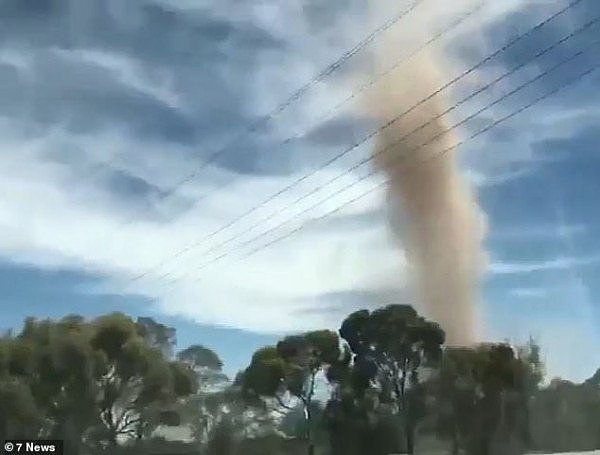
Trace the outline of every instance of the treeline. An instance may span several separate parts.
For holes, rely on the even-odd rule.
[[[176,331],[149,318],[132,319],[118,312],[91,320],[72,315],[57,321],[26,319],[21,332],[0,337],[0,439],[62,439],[68,455],[122,454],[269,455],[289,454],[330,455],[380,455],[400,453],[487,455],[600,449],[600,371],[580,385],[555,378],[546,385],[539,347],[532,341],[516,348],[507,344],[484,344],[474,347],[446,347],[444,332],[435,322],[424,319],[411,306],[393,305],[373,311],[361,310],[348,316],[338,331],[321,330],[285,337],[275,345],[257,350],[247,367],[231,379],[224,375],[218,354],[197,344],[175,354]]]

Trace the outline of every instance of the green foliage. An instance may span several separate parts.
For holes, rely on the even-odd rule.
[[[435,398],[438,436],[451,441],[454,453],[461,449],[473,454],[488,453],[496,446],[503,445],[505,453],[521,453],[529,443],[529,402],[541,378],[540,374],[541,368],[537,347],[531,341],[529,346],[516,351],[508,344],[491,344],[481,345],[475,348],[448,348],[444,353],[439,372],[433,383]]]
[[[249,367],[244,371],[242,381],[244,390],[252,394],[260,396],[274,396],[283,390],[283,383],[285,376],[285,361],[280,357],[276,347],[269,346],[260,349],[253,355]]]
[[[175,397],[180,397],[189,396],[196,392],[198,384],[197,383],[197,379],[193,371],[185,364],[178,362],[171,362],[169,365],[172,382],[173,393]]]
[[[223,364],[221,360],[215,352],[201,345],[193,345],[178,353],[177,358],[181,361],[190,364],[193,368],[198,369],[206,368],[212,370],[221,372]]]
[[[97,379],[99,418],[102,426],[96,433],[104,434],[105,443],[115,446],[119,438],[141,437],[150,434],[156,426],[162,422],[161,417],[163,410],[176,402],[178,398],[192,394],[196,387],[196,379],[190,368],[182,363],[169,361],[158,344],[164,340],[156,336],[149,337],[150,330],[171,333],[162,326],[149,319],[141,326],[122,314],[116,313],[93,321],[93,330],[90,342],[103,363],[102,368],[103,374]]]
[[[109,361],[116,361],[121,360],[124,346],[130,341],[134,341],[138,338],[137,329],[135,325],[131,319],[122,313],[114,313],[109,315],[100,317],[93,322],[94,333],[90,341],[93,348],[104,353]]]
[[[306,422],[304,438],[307,442],[307,449],[309,454],[314,453],[314,443],[312,433],[312,405],[315,392],[317,374],[324,372],[332,365],[337,363],[342,356],[339,339],[336,333],[329,331],[323,330],[309,332],[299,335],[289,336],[279,341],[276,347],[269,347],[261,349],[254,354],[251,364],[244,373],[242,380],[242,388],[247,393],[275,399],[280,406],[289,410],[293,408],[288,404],[284,404],[284,398],[288,395],[299,401],[302,407]]]
[[[532,434],[532,445],[534,449],[556,452],[571,451],[588,451],[600,448],[600,385],[598,380],[599,376],[598,372],[582,384],[576,384],[566,381],[557,379],[552,381],[549,386],[537,392],[531,406]]]
[[[235,451],[236,439],[234,426],[230,419],[226,418],[220,421],[212,433],[206,451],[212,455],[234,455]]]
[[[38,435],[43,424],[43,419],[41,415],[29,388],[24,384],[14,379],[5,378],[0,380],[0,440],[16,438],[32,438]]]
[[[175,329],[164,325],[155,321],[151,318],[139,317],[136,322],[137,333],[142,337],[146,344],[151,347],[157,349],[162,353],[164,357],[170,359],[173,354],[174,348],[176,344],[176,333]]]
[[[338,334],[324,329],[285,337],[276,344],[256,350],[249,364],[231,383],[223,373],[223,364],[216,352],[195,344],[173,356],[176,331],[149,318],[132,319],[118,312],[89,321],[74,314],[57,321],[28,318],[19,334],[0,337],[0,438],[62,438],[67,455],[173,453],[201,455],[295,454],[336,455],[382,455],[412,451],[413,447],[438,442],[457,455],[522,454],[528,448],[538,451],[590,450],[600,448],[600,370],[581,385],[558,379],[543,387],[544,371],[539,348],[533,341],[516,349],[504,343],[444,349],[444,333],[437,324],[422,317],[409,305],[393,305],[373,311],[361,310],[346,317]],[[159,436],[169,427],[179,434],[190,434],[194,442],[169,441]],[[315,398],[326,391],[317,385],[326,378],[331,394],[323,407]]]
[[[360,398],[370,388],[375,387],[379,392],[379,399],[385,403],[395,403],[399,414],[404,423],[405,448],[408,453],[412,453],[414,445],[414,433],[418,422],[423,416],[424,396],[419,386],[419,369],[423,366],[434,366],[441,356],[441,349],[446,337],[439,325],[420,316],[410,305],[391,305],[371,312],[365,310],[357,311],[345,319],[340,330],[340,334],[354,354],[352,369],[347,376],[346,385],[351,387]]]
[[[159,418],[176,400],[195,392],[195,378],[189,366],[172,362],[166,358],[140,334],[139,326],[128,317],[118,312],[90,321],[75,315],[68,316],[59,321],[27,319],[20,334],[0,340],[0,414],[0,430],[6,437],[17,435],[32,437],[40,436],[65,440],[66,453],[79,453],[85,446],[99,448],[106,444],[116,445],[119,439],[136,437],[149,434],[157,425],[165,423]]]

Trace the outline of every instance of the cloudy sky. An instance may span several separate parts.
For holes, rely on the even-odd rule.
[[[346,314],[360,308],[411,301],[403,252],[389,231],[384,190],[378,189],[329,216],[323,216],[380,184],[384,176],[363,177],[371,172],[370,163],[345,172],[370,154],[374,142],[361,140],[380,125],[361,111],[360,95],[380,80],[371,55],[378,39],[392,32],[404,37],[386,59],[392,71],[408,71],[411,56],[426,45],[445,60],[443,73],[448,82],[539,23],[554,17],[447,89],[456,103],[506,73],[510,74],[451,112],[455,124],[494,102],[490,108],[460,126],[465,138],[575,79],[599,63],[600,5],[596,0],[485,1],[459,0],[443,11],[436,0],[423,0],[406,15],[414,1],[380,2],[374,10],[363,0],[218,0],[0,0],[0,327],[18,327],[25,316],[56,317],[75,312],[91,316],[117,310],[155,317],[178,328],[179,344],[205,343],[223,355],[229,373],[241,368],[255,348],[296,330],[337,326]],[[481,303],[486,339],[522,341],[532,335],[544,345],[549,373],[582,380],[600,367],[600,269],[599,153],[600,71],[591,73],[459,148],[464,176],[473,186],[488,223],[486,268]],[[345,151],[344,156],[321,170],[323,164]],[[325,77],[314,77],[337,61]],[[386,22],[390,28],[373,35]]]

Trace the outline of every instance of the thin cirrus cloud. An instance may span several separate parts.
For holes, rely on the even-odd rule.
[[[509,293],[511,296],[519,298],[538,298],[540,299],[548,297],[548,291],[546,288],[538,287],[533,287],[531,288],[515,288],[510,290]]]
[[[492,274],[501,275],[524,274],[548,271],[570,270],[576,268],[596,264],[600,261],[600,255],[585,257],[559,257],[544,261],[518,262],[491,262],[488,266],[488,272]]]

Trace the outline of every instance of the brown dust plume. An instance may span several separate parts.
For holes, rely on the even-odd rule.
[[[483,217],[472,193],[460,173],[455,149],[442,155],[442,151],[458,143],[460,139],[455,131],[444,134],[430,144],[415,150],[420,145],[448,129],[451,124],[446,115],[396,144],[398,140],[448,109],[449,101],[441,94],[423,104],[382,132],[378,138],[375,151],[389,147],[389,150],[376,156],[377,166],[389,176],[388,196],[390,204],[390,220],[403,245],[413,274],[412,280],[423,311],[427,316],[440,323],[447,335],[447,343],[451,345],[468,345],[476,342],[479,334],[478,319],[479,284],[484,255],[482,244],[484,232]],[[421,53],[380,83],[368,99],[370,113],[381,119],[389,119],[409,109],[442,86],[453,75],[444,76],[443,62],[431,54]],[[378,50],[380,58],[403,49],[402,32],[385,37]]]

